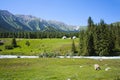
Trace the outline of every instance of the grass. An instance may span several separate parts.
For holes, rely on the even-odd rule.
[[[37,59],[0,59],[0,80],[69,80],[67,79],[74,80],[120,80],[120,64],[120,60],[104,60],[101,62],[97,60],[89,59],[69,59],[49,58],[39,58]],[[97,63],[101,66],[101,70],[99,71],[94,70],[93,66],[96,62]],[[112,68],[108,71],[105,71],[106,66]],[[79,67],[82,66],[84,67]]]
[[[15,48],[11,50],[6,50],[5,47],[5,45],[12,44],[11,43],[11,40],[13,39],[8,38],[4,38],[2,39],[0,39],[1,40],[3,40],[5,43],[6,44],[2,46],[0,46],[0,49],[3,51],[0,51],[0,54],[10,54],[25,55],[38,55],[42,53],[59,53],[63,55],[67,53],[70,53],[71,52],[72,40],[70,39],[63,39],[65,40],[61,39],[16,39],[17,41],[17,43],[20,47]],[[76,48],[78,51],[78,47],[79,39],[75,39]],[[30,46],[28,46],[24,43],[26,43],[26,41],[29,41],[30,42]]]

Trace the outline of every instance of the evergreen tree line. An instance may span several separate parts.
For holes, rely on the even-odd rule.
[[[90,56],[111,56],[120,55],[120,25],[118,24],[111,24],[109,25],[104,22],[104,20],[100,20],[100,23],[96,24],[95,25],[93,21],[90,16],[88,19],[88,25],[86,30],[81,30],[80,33],[80,40],[79,47],[80,45],[79,49],[80,47],[79,51],[79,55]]]
[[[18,38],[24,38],[29,39],[36,38],[40,39],[45,38],[62,38],[64,36],[69,37],[73,37],[74,36],[78,37],[79,33],[77,32],[73,32],[69,33],[65,32],[0,32],[0,38],[15,38],[13,37]]]

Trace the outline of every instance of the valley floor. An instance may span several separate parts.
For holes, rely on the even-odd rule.
[[[108,60],[110,59],[101,61],[93,59],[85,59],[63,58],[62,59],[58,58],[44,58],[28,59],[24,59],[18,58],[16,59],[0,59],[0,80],[118,80],[120,79],[119,74],[120,76],[120,59]],[[96,71],[93,66],[96,63],[100,65],[101,69],[102,70]],[[106,68],[110,68],[109,70],[105,70]]]
[[[11,45],[12,39],[13,38],[1,38],[0,41],[1,39],[4,43],[4,45],[0,45],[0,54],[3,55],[39,55],[45,53],[52,53],[64,55],[68,53],[71,53],[72,39],[62,39],[58,38],[48,39],[50,38],[44,39],[22,39],[18,38],[16,39],[18,47],[17,47],[13,49],[8,50],[6,49],[5,48],[6,45]],[[79,39],[75,39],[74,42],[75,42],[76,50],[78,50]],[[26,43],[28,40],[30,44],[29,45],[28,47],[26,44]]]

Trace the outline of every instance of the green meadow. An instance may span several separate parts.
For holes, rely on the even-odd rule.
[[[60,59],[62,58],[43,58],[29,59],[21,58],[17,58],[15,59],[0,59],[0,80],[120,80],[120,59],[105,60],[101,61],[92,59],[80,59],[66,58]],[[72,40],[70,39],[29,39],[20,39],[18,38],[16,39],[18,47],[9,50],[5,49],[6,44],[7,45],[11,45],[12,39],[10,38],[1,38],[0,40],[4,41],[4,45],[1,45],[0,48],[0,53],[1,55],[5,54],[16,55],[39,55],[43,53],[59,53],[62,55],[64,55],[68,53],[71,53]],[[96,64],[96,63],[100,65],[101,69],[102,70],[96,71],[94,68],[94,64]],[[78,52],[79,44],[79,39],[75,39],[74,41],[75,43],[76,49]],[[30,46],[27,46],[26,43],[28,41],[30,42]],[[110,67],[108,68],[111,68],[107,71],[105,71],[106,68]]]
[[[4,41],[4,45],[0,46],[1,52],[0,50],[0,54],[4,54],[19,55],[38,55],[42,53],[60,53],[62,55],[66,54],[71,52],[72,40],[70,39],[55,39],[57,38],[51,39],[20,39],[18,38],[16,39],[17,43],[18,46],[20,46],[10,50],[5,49],[6,44],[7,45],[10,45],[12,41],[12,38],[1,38],[0,40],[3,40]],[[78,47],[79,39],[75,39],[74,42],[75,42],[76,50],[78,50]],[[30,42],[30,46],[28,46],[26,45],[26,41],[29,41]]]
[[[105,60],[101,61],[92,59],[73,59],[68,58],[70,59],[63,58],[65,59],[53,58],[46,58],[28,59],[24,59],[18,58],[16,59],[0,59],[0,80],[120,80],[120,60]],[[101,70],[98,71],[94,69],[93,65],[96,64],[96,63],[100,65],[101,69]],[[112,68],[111,69],[107,71],[104,69],[108,67]]]

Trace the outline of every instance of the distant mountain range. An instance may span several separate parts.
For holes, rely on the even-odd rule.
[[[78,31],[79,27],[65,24],[66,23],[55,21],[50,20],[46,20],[39,18],[35,17],[31,15],[15,15],[6,10],[0,10],[0,32],[5,32],[9,31],[11,32],[16,31],[14,32],[21,31],[61,31],[65,32],[74,31]]]

